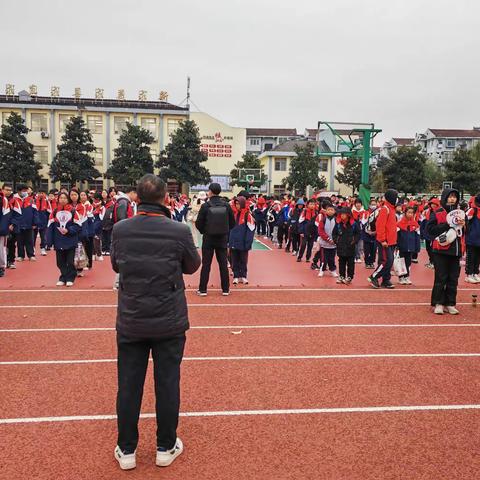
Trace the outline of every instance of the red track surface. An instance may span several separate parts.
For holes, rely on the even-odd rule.
[[[392,291],[374,291],[367,288],[367,272],[360,266],[353,287],[336,287],[333,278],[321,278],[281,251],[255,251],[250,258],[250,287],[238,287],[228,299],[212,289],[208,298],[199,298],[188,291],[192,327],[227,327],[222,329],[194,328],[189,332],[182,381],[182,412],[245,412],[259,409],[259,415],[181,417],[179,432],[186,446],[185,454],[170,468],[160,471],[154,465],[154,419],[142,419],[136,472],[121,473],[112,455],[116,436],[115,420],[86,419],[55,421],[55,417],[115,414],[116,362],[92,363],[40,364],[36,361],[115,359],[115,331],[6,331],[29,329],[114,328],[116,295],[110,290],[113,276],[108,262],[100,263],[70,290],[55,290],[56,272],[52,255],[35,263],[22,264],[0,281],[0,362],[34,361],[27,365],[0,364],[0,447],[2,452],[0,479],[109,479],[128,478],[211,479],[463,479],[477,479],[480,465],[479,409],[385,412],[289,413],[266,415],[271,410],[428,406],[480,406],[480,357],[417,357],[274,359],[212,359],[216,357],[395,354],[480,354],[480,309],[470,307],[471,295],[479,290],[461,283],[459,297],[461,316],[434,317],[428,307],[432,274],[420,264],[413,269],[414,289],[406,287]],[[153,386],[149,370],[142,413],[154,412]],[[212,285],[218,288],[217,273],[212,272]],[[195,289],[197,277],[186,281]],[[34,420],[38,417],[49,417],[47,423]],[[297,290],[301,285],[320,290]],[[5,424],[4,419],[18,419],[12,424]]]

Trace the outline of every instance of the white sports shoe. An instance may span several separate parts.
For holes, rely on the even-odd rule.
[[[249,283],[247,278],[244,277],[241,279],[243,284],[248,285],[248,283]]]
[[[330,271],[330,273],[331,277],[336,278],[338,277],[338,275],[336,271]]]
[[[318,277],[323,277],[324,275],[324,270],[323,272],[322,267],[320,267],[320,269],[318,273]]]
[[[104,260],[103,256],[97,256],[97,261],[104,261]]]
[[[474,274],[473,276],[477,282],[478,283],[480,283],[480,275],[478,274]]]
[[[465,277],[465,282],[468,283],[474,284],[478,283],[474,275],[469,275]]]
[[[47,254],[46,250],[45,249],[41,249],[41,256],[46,256]]]
[[[239,283],[239,279],[238,278],[234,278],[232,283],[235,285],[237,285]]]
[[[410,277],[406,277],[405,281],[406,283],[404,284],[408,285],[412,285],[412,280],[411,282]]]
[[[176,443],[173,449],[169,450],[161,449],[157,449],[156,458],[156,465],[160,467],[166,467],[172,464],[177,457],[183,453],[184,448],[183,443],[180,438],[176,438]]]
[[[122,470],[130,470],[136,468],[136,453],[130,454],[124,454],[118,445],[114,451],[114,458],[118,461],[119,465]]]
[[[74,283],[70,281],[71,282],[66,282],[66,286],[68,287],[72,287],[74,284]]]
[[[65,282],[61,281],[58,281],[56,284],[56,286],[65,286]]]
[[[446,309],[449,314],[453,315],[457,315],[459,314],[459,310],[454,306],[447,306]]]
[[[443,305],[437,304],[434,309],[434,314],[438,315],[442,315],[444,314],[444,310]]]

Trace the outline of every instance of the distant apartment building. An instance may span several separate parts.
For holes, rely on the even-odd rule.
[[[302,135],[298,135],[296,128],[247,128],[246,135],[247,144],[246,149],[247,153],[252,153],[259,155],[264,152],[272,150],[279,145],[288,141],[293,140],[300,139]]]
[[[427,129],[425,133],[416,134],[415,140],[415,144],[421,146],[421,152],[425,154],[440,165],[453,158],[455,150],[461,148],[470,149],[480,141],[480,127],[475,127],[471,130],[451,129]]]
[[[381,149],[381,155],[390,158],[391,154],[397,151],[399,147],[406,146],[413,146],[415,143],[415,138],[405,138],[395,137],[384,143]]]

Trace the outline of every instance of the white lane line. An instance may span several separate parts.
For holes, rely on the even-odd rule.
[[[408,412],[444,411],[479,410],[480,404],[466,404],[464,405],[434,405],[390,406],[353,407],[290,409],[250,410],[224,411],[182,412],[180,412],[180,417],[226,417],[249,416],[269,416],[334,414],[365,413]],[[39,423],[83,421],[94,421],[117,420],[117,415],[108,415],[57,416],[46,417],[0,418],[0,424],[16,424]],[[156,413],[144,413],[139,416],[143,419],[151,419],[156,417]]]
[[[419,306],[431,306],[429,302],[381,302],[377,303],[371,302],[359,302],[357,303],[263,303],[259,304],[249,303],[201,303],[188,304],[189,309],[197,307],[201,308],[232,307],[240,308],[251,307],[259,308],[286,307],[330,307],[334,306],[339,307],[374,307],[402,306],[406,307]],[[38,308],[61,308],[65,309],[78,308],[116,308],[117,304],[86,304],[70,305],[61,304],[57,305],[0,305],[0,309],[15,309]],[[457,305],[471,305],[471,302],[458,302]]]
[[[262,287],[260,286],[255,288],[251,287],[235,287],[237,292],[282,292],[287,291],[298,292],[315,292],[319,291],[336,292],[344,292],[336,287],[289,287],[288,285],[284,287]],[[118,294],[110,288],[107,289],[103,288],[77,289],[46,288],[42,289],[10,289],[0,290],[0,294],[17,293],[79,293],[98,292],[111,293],[114,295]],[[393,293],[398,292],[425,291],[431,291],[431,288],[414,287],[405,289],[399,288],[392,290],[382,289],[376,290],[367,286],[365,287],[349,287],[348,291],[385,292]],[[458,288],[458,291],[475,291],[479,288],[472,287],[470,288]],[[209,292],[220,292],[221,288],[209,288]],[[197,288],[186,288],[185,292],[196,292]]]
[[[450,324],[322,324],[264,325],[221,325],[199,326],[191,326],[190,330],[236,330],[240,329],[245,330],[268,329],[325,329],[384,328],[454,328],[458,327],[471,328],[480,327],[480,323],[454,323]],[[114,327],[54,327],[50,328],[14,328],[0,329],[0,333],[27,333],[72,332],[116,331]]]
[[[298,355],[290,356],[286,355],[268,356],[228,356],[206,357],[183,357],[184,361],[206,362],[211,361],[215,362],[222,361],[264,361],[287,360],[314,360],[347,359],[365,359],[388,358],[475,358],[480,357],[480,353],[426,353],[424,354],[416,353],[410,354],[351,354],[329,355]],[[67,364],[111,363],[118,361],[115,359],[83,359],[81,360],[38,360],[16,361],[1,361],[0,366],[25,365],[44,365]]]

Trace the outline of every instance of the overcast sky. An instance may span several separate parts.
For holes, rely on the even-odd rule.
[[[157,99],[159,90],[168,90],[171,103],[180,103],[185,96],[187,75],[191,76],[191,97],[200,109],[234,126],[265,127],[315,128],[318,120],[373,122],[384,131],[377,144],[393,136],[411,136],[428,128],[469,128],[480,125],[479,93],[480,3],[476,0],[223,0],[84,0],[80,2],[53,0],[28,0],[20,2],[0,0],[0,91],[4,94],[4,83],[14,83],[17,91],[33,83],[38,85],[40,94],[48,95],[51,85],[60,85],[61,95],[70,96],[78,85],[84,96],[94,96],[95,87],[105,88],[105,97],[115,97],[117,89],[124,88],[128,98],[136,98],[140,89],[147,89],[149,99]]]

